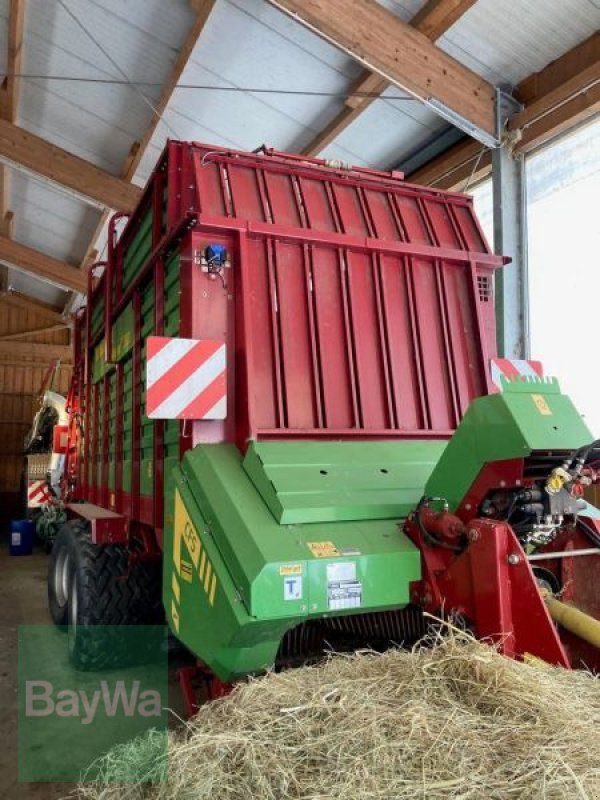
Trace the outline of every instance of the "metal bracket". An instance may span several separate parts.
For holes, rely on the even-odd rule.
[[[495,133],[492,135],[476,126],[462,115],[447,106],[436,98],[430,97],[425,99],[425,103],[450,123],[479,141],[485,146],[493,150],[501,146],[507,121],[515,114],[523,109],[523,105],[512,96],[512,87],[508,85],[496,86],[494,99],[495,117]]]
[[[501,145],[506,126],[511,117],[520,112],[524,107],[512,94],[513,90],[511,86],[506,85],[496,86],[495,101],[495,111],[497,147]]]

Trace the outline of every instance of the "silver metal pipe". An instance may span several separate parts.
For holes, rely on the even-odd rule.
[[[600,548],[585,548],[583,549],[571,550],[543,553],[538,553],[526,556],[529,561],[538,561],[558,558],[582,556],[595,555],[600,555]]]

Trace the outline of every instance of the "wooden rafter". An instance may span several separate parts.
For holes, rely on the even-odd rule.
[[[0,118],[14,123],[17,117],[19,100],[19,90],[22,56],[25,4],[25,0],[10,0],[9,17],[6,77],[0,89]]]
[[[20,270],[64,289],[77,291],[82,293],[86,291],[87,280],[85,274],[75,267],[46,255],[34,249],[12,240],[7,237],[0,235],[0,261],[12,265]]]
[[[512,119],[509,127],[513,137],[513,147],[516,152],[528,152],[569,130],[585,120],[600,112],[600,32],[596,32],[586,40],[519,84],[514,95],[525,105],[524,109]],[[408,176],[409,181],[446,189],[461,188],[481,153],[481,145],[471,139],[465,139]],[[483,152],[472,182],[491,174],[491,157],[489,152]]]
[[[351,95],[347,100],[344,107],[316,136],[303,151],[305,155],[316,156],[333,141],[351,124],[390,86],[390,82],[377,73],[368,69],[363,71],[351,89]],[[410,25],[420,32],[432,42],[441,37],[467,10],[473,6],[476,0],[429,0],[423,8],[411,21]],[[361,98],[361,94],[367,95]]]
[[[154,107],[156,112],[153,116],[140,141],[134,143],[122,169],[122,178],[131,181],[148,147],[162,116],[168,104],[195,47],[202,33],[217,0],[189,0],[189,4],[196,14],[193,24],[184,42],[168,79],[157,102]],[[107,222],[109,214],[105,212],[101,217],[88,246],[81,264],[81,270],[87,270],[94,261],[97,255],[95,245]]]
[[[55,183],[60,187],[64,187],[97,205],[126,211],[134,208],[141,195],[141,190],[122,178],[114,176],[86,160],[74,155],[55,145],[5,120],[0,120],[0,158],[15,167],[41,176]]]
[[[516,95],[525,105],[525,109],[511,120],[510,129],[522,133],[516,145],[517,151],[528,152],[583,121],[600,111],[600,31],[596,33],[536,74],[531,76],[517,87]]]
[[[32,336],[46,335],[70,328],[67,322],[63,321],[62,323],[54,325],[39,328],[27,329],[7,334],[0,335],[0,341],[7,341],[16,340]]]
[[[0,342],[0,358],[27,358],[45,362],[46,364],[53,360],[59,359],[63,362],[72,363],[72,348],[68,345],[57,345],[12,341],[14,342]]]
[[[6,70],[6,76],[0,88],[0,118],[11,123],[15,122],[18,114],[20,74],[21,70],[25,6],[25,0],[10,0],[9,13]],[[0,234],[13,238],[14,215],[10,207],[11,181],[11,170],[5,165],[0,163]],[[8,270],[3,266],[0,270],[0,288],[4,290],[7,286],[8,280]]]
[[[59,324],[65,322],[65,318],[56,310],[44,303],[17,292],[2,292],[0,295],[0,307],[5,306],[36,315],[40,320],[44,320],[51,324]]]

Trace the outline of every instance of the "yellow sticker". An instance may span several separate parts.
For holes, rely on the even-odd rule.
[[[192,560],[194,567],[198,567],[202,545],[179,493],[177,491],[175,499],[175,520],[174,524],[175,552],[175,556],[181,558],[179,542],[183,539]]]
[[[175,600],[180,604],[180,587],[179,582],[175,573],[173,571],[172,578],[172,590]]]
[[[552,415],[552,412],[548,404],[543,396],[538,394],[532,394],[531,396],[534,403],[538,411],[541,415],[548,416]]]
[[[307,542],[308,547],[316,558],[326,558],[339,556],[340,554],[334,543],[330,541],[326,541],[324,542]]]
[[[181,577],[185,582],[192,583],[192,578],[193,572],[191,563],[187,561],[182,559],[180,565],[180,573]]]
[[[179,613],[176,605],[174,600],[172,600],[171,611],[171,615],[175,632],[178,633],[180,625],[179,624]]]
[[[280,566],[279,570],[279,574],[282,576],[303,575],[303,567],[300,563],[296,565],[290,565]]]
[[[179,492],[175,491],[175,507],[173,533],[173,559],[176,570],[174,574],[174,582],[179,574],[181,580],[191,584],[196,571],[211,606],[214,604],[215,596],[218,583],[214,568],[207,556],[206,550],[194,526]],[[184,554],[186,550],[191,560],[182,559],[182,541],[185,545]]]

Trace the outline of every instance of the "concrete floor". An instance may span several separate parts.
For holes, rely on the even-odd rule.
[[[8,555],[6,541],[0,543],[0,800],[57,800],[67,795],[73,788],[73,784],[39,783],[19,783],[17,774],[18,752],[17,673],[18,662],[17,653],[17,631],[20,624],[47,624],[49,620],[46,598],[46,582],[47,556],[41,552],[27,557],[12,557]]]
[[[18,665],[17,638],[18,626],[24,624],[48,624],[50,620],[47,609],[46,586],[47,556],[38,550],[33,556],[9,557],[5,538],[0,539],[0,800],[58,800],[67,796],[74,789],[74,784],[40,783],[19,783],[18,778],[18,732],[17,671]],[[169,705],[180,717],[184,715],[183,707],[173,667],[170,671],[169,688]],[[174,716],[170,721],[177,724]]]

